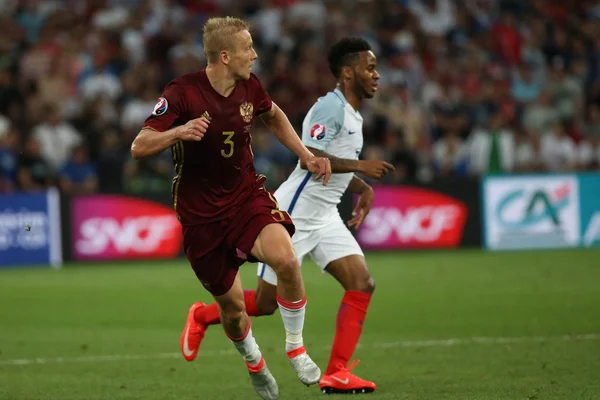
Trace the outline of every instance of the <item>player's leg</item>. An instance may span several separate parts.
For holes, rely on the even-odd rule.
[[[277,296],[277,279],[276,274],[272,268],[264,263],[259,262],[257,270],[258,284],[256,290],[244,289],[244,301],[247,314],[252,317],[257,316],[272,315],[278,309]],[[207,304],[197,302],[194,306],[194,319],[199,325],[203,326],[205,331],[211,325],[221,324],[220,311],[217,303]]]
[[[194,318],[197,323],[203,326],[207,329],[210,325],[216,325],[221,323],[220,315],[220,311],[217,303],[207,304],[199,302],[195,304],[194,313]],[[276,300],[274,300],[275,304],[275,308],[262,309],[258,303],[257,299],[259,293],[255,290],[244,290],[244,301],[247,314],[252,317],[256,316],[269,315],[273,314],[276,309]]]
[[[363,329],[364,322],[371,297],[375,289],[375,283],[367,267],[365,259],[362,255],[350,255],[330,262],[325,269],[330,274],[341,284],[345,291],[337,317],[335,338],[330,359],[326,373],[333,373],[340,365],[346,367],[356,347]]]
[[[244,262],[232,255],[229,248],[220,242],[204,242],[205,246],[196,247],[188,242],[184,233],[184,245],[188,259],[196,275],[203,285],[212,295],[218,305],[221,323],[226,334],[244,360],[249,371],[252,383],[259,396],[264,399],[278,399],[278,387],[266,364],[253,336],[250,321],[245,308],[243,287],[238,272],[238,267]],[[190,356],[192,360],[197,353],[199,342],[195,343],[200,324],[195,321],[193,307],[190,310],[184,331],[182,335],[182,350],[185,356]],[[193,229],[194,235],[188,234],[188,240],[192,237],[197,239],[205,236],[206,232],[210,231],[209,227],[198,227]],[[205,247],[212,248],[209,252],[204,252]]]
[[[375,390],[375,383],[360,379],[349,372],[356,364],[348,366],[348,364],[355,350],[361,335],[368,307],[375,288],[374,280],[370,273],[362,251],[352,235],[340,220],[333,223],[321,231],[321,240],[319,244],[311,254],[317,263],[336,279],[345,290],[336,319],[336,331],[329,362],[320,384],[321,388],[328,393],[370,392]]]
[[[295,253],[289,233],[283,225],[278,223],[269,223],[263,227],[256,239],[251,251],[252,256],[270,266],[276,274],[277,279],[276,298],[286,333],[286,352],[291,363],[303,383],[308,385],[318,382],[321,372],[317,365],[308,356],[304,347],[302,335],[305,317],[306,299],[303,280],[300,271],[300,265]]]
[[[226,231],[218,220],[216,223],[199,226],[184,228],[184,250],[193,270],[206,289],[213,293],[217,290],[222,290],[221,294],[229,287],[223,288],[214,287],[216,281],[216,286],[222,286],[225,277],[232,273],[229,265],[240,265],[244,260],[239,260],[232,256],[230,251],[222,242]],[[187,321],[181,336],[180,343],[183,356],[188,361],[192,361],[196,358],[198,351],[209,325],[221,324],[221,310],[216,301],[208,306],[201,302],[196,302],[189,308]],[[256,315],[256,303],[254,299],[254,292],[244,291],[243,295],[246,312],[250,315]],[[229,277],[234,279],[235,274]]]
[[[258,282],[255,294],[256,304],[258,309],[265,314],[270,315],[274,313],[278,309],[277,294],[277,279],[275,273],[271,267],[263,263],[258,263]]]
[[[255,294],[256,306],[261,315],[269,315],[274,313],[278,309],[277,296],[277,276],[274,270],[267,264],[259,262],[257,270],[258,282],[257,289]],[[316,246],[318,240],[313,233],[313,231],[301,230],[296,230],[292,238],[292,244],[300,266],[304,257],[307,254]]]
[[[253,336],[250,319],[245,309],[244,296],[244,292],[239,273],[237,273],[230,289],[226,292],[222,294],[213,296],[220,309],[221,323],[226,334],[246,363],[254,388],[261,398],[266,399],[278,399],[278,387],[274,378],[267,367],[261,352]],[[228,278],[226,278],[226,286]]]
[[[184,249],[187,257],[198,278],[206,285],[213,281],[220,281],[221,277],[217,275],[224,272],[217,267],[225,259],[230,259],[234,263],[242,264],[244,260],[237,260],[232,255],[233,251],[223,244],[223,240],[226,235],[226,229],[219,220],[214,223],[192,227],[184,228]],[[189,309],[186,324],[182,332],[180,342],[182,354],[187,361],[193,361],[197,355],[202,341],[209,326],[221,324],[221,311],[216,301],[209,305],[200,302],[195,302]],[[251,316],[260,315],[255,298],[255,291],[244,291],[243,295],[246,313]]]

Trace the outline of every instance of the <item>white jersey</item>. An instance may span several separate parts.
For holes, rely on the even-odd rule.
[[[318,99],[304,119],[302,131],[302,141],[308,147],[316,148],[336,157],[357,160],[363,147],[362,116],[347,101],[339,88]],[[321,181],[316,181],[309,171],[301,169],[299,163],[290,176],[275,192],[275,196],[279,203],[280,208],[287,211],[292,217],[297,229],[315,229],[325,225],[335,218],[339,218],[337,207],[342,197],[354,175],[353,173],[341,173],[332,174],[327,186],[323,186]]]

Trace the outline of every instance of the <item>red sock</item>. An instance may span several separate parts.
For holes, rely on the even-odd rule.
[[[217,303],[215,303],[202,307],[198,308],[194,314],[194,318],[197,323],[209,325],[215,325],[220,323],[220,312]],[[257,316],[261,315],[257,307],[254,290],[244,290],[244,298],[247,314],[250,316]]]
[[[194,319],[196,323],[208,325],[215,325],[220,323],[220,311],[217,303],[213,303],[204,307],[200,307],[195,310]]]
[[[346,366],[353,354],[359,339],[362,332],[363,324],[371,298],[371,294],[353,291],[346,291],[342,300],[340,308],[338,312],[336,326],[336,331],[329,362],[325,375],[331,374],[338,370],[338,365]]]
[[[255,290],[245,290],[244,293],[244,299],[245,303],[246,311],[249,316],[259,316],[261,315],[258,309],[255,296],[256,292]]]

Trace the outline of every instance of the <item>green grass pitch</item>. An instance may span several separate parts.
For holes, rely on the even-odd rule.
[[[509,400],[600,399],[600,250],[576,250],[568,251],[487,253],[480,251],[421,252],[367,254],[367,258],[378,285],[355,357],[362,361],[355,371],[361,377],[377,381],[377,392],[356,398],[428,400],[504,399]],[[179,338],[189,305],[195,300],[210,300],[184,260],[164,262],[67,265],[63,270],[37,269],[0,270],[0,400],[44,399],[72,400],[111,399],[207,399],[256,399],[243,363],[218,326],[209,329],[198,358],[190,364],[179,355]],[[303,267],[308,299],[304,341],[313,359],[325,369],[334,332],[335,317],[342,291],[335,281],[308,262]],[[283,352],[284,335],[279,313],[273,316],[254,319],[253,331],[279,384],[281,399],[313,399],[326,397],[316,386],[306,388],[297,380]],[[243,279],[247,288],[255,287],[255,265],[242,266]]]

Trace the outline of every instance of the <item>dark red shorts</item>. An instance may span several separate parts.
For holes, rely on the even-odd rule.
[[[224,219],[196,226],[183,228],[184,244],[184,251],[196,275],[206,289],[215,296],[225,294],[232,286],[240,266],[246,262],[258,262],[250,253],[259,234],[265,226],[274,223],[282,223],[292,237],[295,230],[292,220],[287,212],[279,210],[272,196],[263,188],[254,193],[237,209],[235,214]]]

